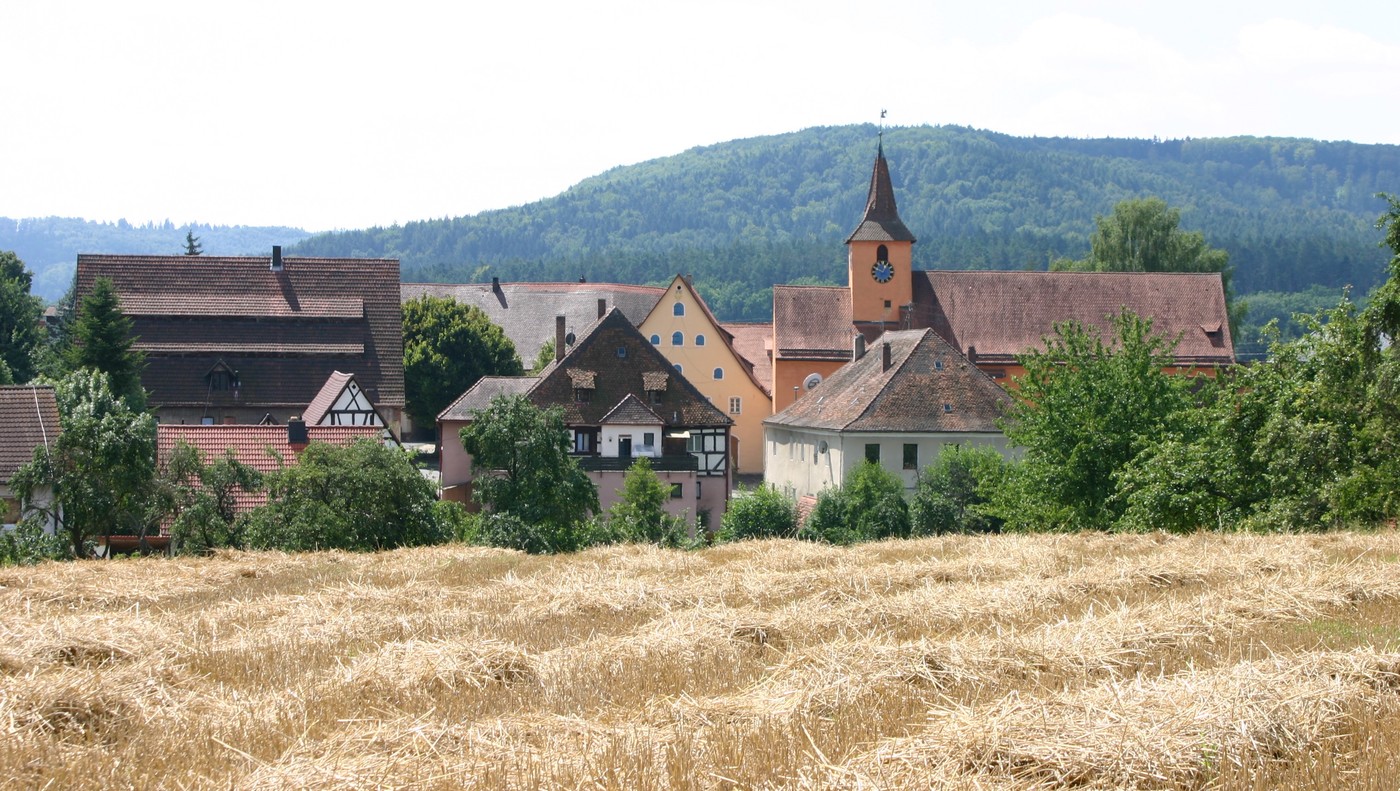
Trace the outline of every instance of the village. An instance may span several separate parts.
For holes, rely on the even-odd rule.
[[[80,303],[104,280],[114,291],[144,363],[140,376],[156,426],[161,464],[183,443],[211,461],[230,451],[239,463],[264,473],[292,464],[312,442],[345,445],[363,438],[396,447],[422,439],[440,499],[478,510],[472,482],[480,474],[462,443],[462,431],[499,396],[521,396],[540,409],[562,409],[570,456],[596,486],[599,513],[619,503],[633,461],[644,459],[669,494],[664,511],[702,533],[718,529],[741,481],[782,493],[805,519],[824,490],[841,488],[863,461],[883,467],[911,493],[924,469],[948,449],[990,448],[1008,459],[1018,453],[1005,436],[1002,421],[1023,368],[1019,360],[1070,321],[1110,335],[1116,315],[1126,310],[1152,321],[1153,332],[1174,340],[1168,369],[1183,375],[1213,375],[1235,363],[1225,289],[1218,273],[918,271],[912,268],[914,234],[902,223],[882,140],[876,152],[865,209],[849,236],[846,287],[774,285],[772,323],[721,323],[709,309],[689,275],[677,274],[666,287],[586,282],[460,284],[400,283],[398,261],[284,257],[276,246],[269,257],[78,255],[76,297]],[[405,409],[403,303],[428,297],[452,300],[483,311],[526,361],[552,349],[552,360],[534,375],[481,377],[437,415],[435,427],[415,423]],[[6,525],[12,527],[28,514],[42,515],[47,532],[58,530],[64,510],[43,487],[22,503],[8,486],[17,469],[60,432],[53,387],[20,385],[1,388]],[[107,527],[93,535],[97,554],[170,549],[170,520],[159,528]],[[233,492],[233,512],[245,512],[266,500],[265,492]]]

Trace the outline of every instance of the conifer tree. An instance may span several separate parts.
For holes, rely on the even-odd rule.
[[[68,363],[72,369],[90,368],[107,374],[113,391],[135,408],[144,408],[145,394],[140,382],[140,372],[144,364],[144,355],[134,348],[135,339],[132,333],[132,321],[121,312],[120,299],[112,282],[107,278],[98,278],[95,282],[92,292],[83,298],[71,334],[72,342],[68,350]]]
[[[185,244],[185,255],[190,256],[197,256],[202,254],[202,246],[200,243],[200,237],[193,236],[192,227],[187,233]]]

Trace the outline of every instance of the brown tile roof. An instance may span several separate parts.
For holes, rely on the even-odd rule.
[[[887,162],[880,142],[871,179],[866,208],[861,221],[846,242],[855,241],[917,241],[899,217]]]
[[[750,365],[753,377],[765,393],[771,395],[773,378],[771,352],[773,327],[773,323],[728,323],[723,326],[733,337],[733,350]]]
[[[608,283],[499,283],[499,289],[493,289],[492,284],[455,284],[405,283],[400,287],[404,301],[426,295],[449,298],[481,308],[513,343],[527,369],[544,344],[554,338],[554,318],[559,315],[565,315],[568,330],[577,334],[598,320],[597,303],[599,299],[605,300],[607,308],[618,307],[634,325],[640,324],[665,292],[666,288]]]
[[[670,384],[652,409],[669,426],[729,426],[732,421],[708,401],[636,328],[620,309],[614,308],[580,335],[562,360],[547,367],[529,393],[531,400],[539,406],[562,406],[565,411],[565,422],[570,425],[600,426],[602,417],[629,393],[647,399],[647,390],[643,378],[646,373],[667,373]],[[574,389],[568,371],[575,369],[597,371],[596,387],[589,401],[581,403],[574,400]],[[618,356],[618,348],[626,349],[625,356]]]
[[[298,453],[287,441],[287,428],[282,426],[161,424],[157,426],[158,454],[162,461],[168,457],[178,442],[182,441],[200,451],[206,464],[222,457],[226,450],[232,450],[238,461],[263,473],[278,470],[278,461],[268,450],[276,451],[288,463],[295,463]],[[358,439],[380,440],[384,428],[364,426],[309,426],[307,428],[309,441],[345,446]],[[266,492],[236,495],[236,511],[242,513],[266,502]]]
[[[996,422],[1011,399],[1004,390],[931,329],[886,332],[862,358],[840,368],[815,389],[783,411],[765,420],[765,424],[835,430],[914,433],[941,432],[997,432]],[[889,342],[891,366],[884,370],[882,344]]]
[[[1043,347],[1041,338],[1054,333],[1053,324],[1073,319],[1109,334],[1112,317],[1124,307],[1154,320],[1154,330],[1168,336],[1182,335],[1175,352],[1179,363],[1233,363],[1233,346],[1229,331],[1222,284],[1218,274],[1172,273],[1088,273],[1062,272],[950,271],[914,271],[914,327],[931,327],[964,352],[974,346],[979,362],[993,360],[1010,362],[1016,354]]]
[[[310,401],[301,417],[307,425],[314,426],[319,424],[329,408],[334,405],[335,401],[351,380],[355,380],[353,374],[337,371],[332,373],[316,396]]]
[[[854,332],[852,325],[849,289],[842,287],[775,285],[773,289],[774,323],[776,330],[776,357],[780,359],[849,359]]]
[[[604,317],[582,331],[561,361],[552,362],[538,377],[485,377],[439,415],[439,420],[469,420],[471,411],[485,407],[495,395],[503,393],[525,393],[537,407],[563,407],[565,424],[573,426],[598,426],[609,412],[630,394],[647,401],[647,382],[654,384],[658,374],[667,374],[668,386],[660,395],[659,403],[649,407],[666,425],[682,427],[727,426],[733,422],[709,402],[636,328],[630,319],[619,309],[613,307]],[[593,391],[587,402],[575,400],[574,371],[590,371],[596,374]],[[618,348],[626,349],[623,356],[618,355]]]
[[[439,414],[437,420],[442,421],[471,421],[473,412],[487,408],[496,397],[502,395],[524,395],[538,382],[538,377],[511,377],[487,376],[482,378]]]
[[[597,373],[593,371],[574,368],[570,368],[566,371],[573,387],[580,389],[592,389],[596,387]]]
[[[61,430],[54,392],[52,386],[22,385],[2,385],[0,389],[0,483],[7,483],[18,468],[32,459],[35,448],[54,441]]]
[[[600,420],[600,424],[651,425],[663,425],[664,421],[653,411],[649,408],[634,394],[629,393]]]
[[[147,351],[147,364],[141,379],[156,406],[193,406],[233,404],[254,408],[307,405],[335,370],[351,371],[372,402],[389,408],[403,408],[402,317],[396,260],[376,259],[285,258],[283,271],[271,272],[269,257],[78,255],[77,295],[86,296],[98,276],[111,278],[132,321],[139,347]],[[221,360],[239,375],[238,396],[211,393],[204,376]]]
[[[642,373],[643,388],[647,391],[666,391],[670,377],[670,373],[666,371],[646,371]]]

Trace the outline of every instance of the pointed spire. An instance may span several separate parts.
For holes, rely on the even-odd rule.
[[[847,240],[848,244],[853,241],[902,241],[915,242],[915,238],[899,217],[887,162],[883,153],[883,136],[881,133],[864,216],[857,228]]]

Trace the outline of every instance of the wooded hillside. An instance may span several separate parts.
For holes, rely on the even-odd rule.
[[[1372,223],[1385,207],[1374,193],[1400,191],[1400,146],[1274,138],[1156,140],[1025,138],[951,126],[890,129],[884,136],[902,217],[917,236],[916,268],[1045,268],[1052,258],[1083,256],[1095,214],[1106,214],[1123,198],[1156,195],[1182,211],[1183,227],[1202,231],[1211,245],[1229,250],[1238,293],[1354,285],[1361,294],[1380,281],[1386,258]],[[844,239],[860,216],[875,150],[877,128],[865,125],[822,128],[695,148],[674,156],[609,170],[545,201],[477,215],[315,236],[296,246],[296,254],[400,257],[405,280],[484,281],[494,275],[509,280],[588,280],[661,283],[677,272],[693,273],[711,307],[724,319],[766,319],[772,283],[844,280]]]

